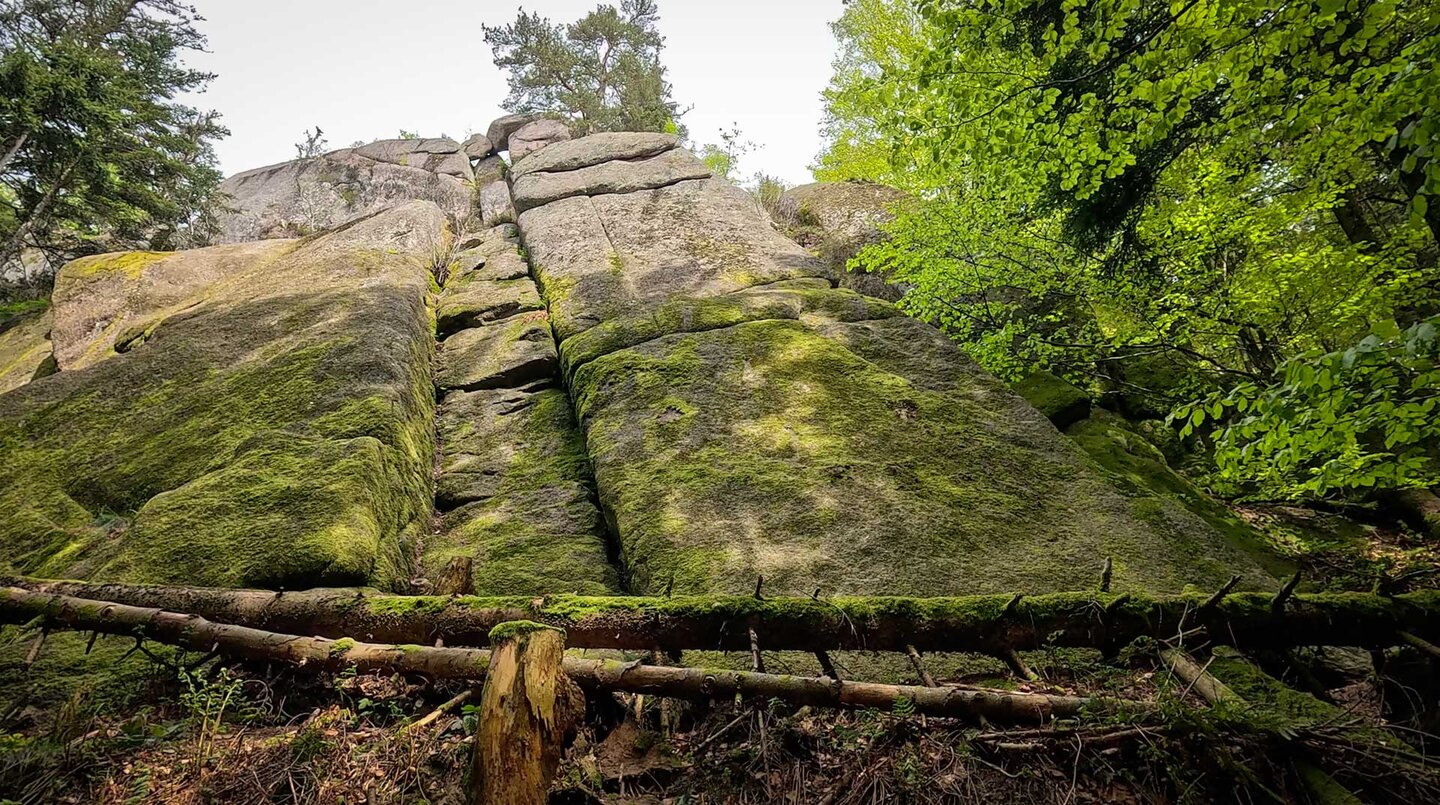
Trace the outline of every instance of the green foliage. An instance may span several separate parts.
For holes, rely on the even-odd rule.
[[[659,57],[665,43],[657,28],[659,16],[655,0],[622,0],[619,7],[604,3],[578,21],[563,26],[522,9],[513,24],[483,27],[485,41],[493,48],[495,66],[508,70],[510,91],[504,105],[509,111],[550,113],[564,118],[578,135],[602,131],[653,131],[683,134],[677,105],[670,97],[671,89]]]
[[[211,144],[226,133],[214,112],[204,112],[173,100],[177,95],[202,89],[213,76],[184,66],[182,54],[205,47],[194,9],[175,0],[143,0],[129,3],[10,0],[0,6],[0,212],[0,262],[13,264],[29,253],[28,267],[39,253],[51,266],[77,255],[141,245],[164,250],[206,243],[214,231],[213,209],[220,177]]]
[[[701,146],[698,155],[706,164],[713,176],[734,182],[738,174],[739,160],[756,146],[754,142],[745,140],[737,124],[732,124],[731,129],[719,131],[720,143],[707,143]]]
[[[862,250],[851,267],[881,272],[908,292],[899,304],[909,313],[939,323],[988,369],[1011,381],[1043,368],[1080,385],[1100,384],[1122,395],[1145,395],[1162,409],[1245,383],[1266,387],[1282,364],[1298,355],[1332,352],[1360,339],[1379,320],[1414,323],[1440,310],[1434,194],[1440,190],[1440,170],[1430,158],[1435,132],[1433,66],[1440,39],[1430,4],[1414,0],[1348,4],[1328,0],[1277,5],[1256,0],[1221,5],[1153,0],[922,0],[855,0],[834,27],[842,49],[826,99],[828,143],[815,173],[822,179],[870,178],[908,190],[914,199],[886,228],[891,239]],[[1140,366],[1157,360],[1173,369],[1157,375]]]
[[[1400,330],[1393,322],[1385,323],[1354,346],[1341,351],[1311,351],[1291,359],[1281,369],[1277,382],[1269,384],[1244,383],[1176,411],[1183,436],[1210,424],[1219,478],[1265,496],[1322,497],[1385,489],[1428,487],[1440,483],[1440,418],[1435,412],[1440,396],[1440,340],[1437,335],[1438,318]]]

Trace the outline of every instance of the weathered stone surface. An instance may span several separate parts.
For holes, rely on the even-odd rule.
[[[603,321],[647,315],[674,297],[705,298],[782,280],[828,276],[828,270],[800,247],[774,230],[748,193],[722,180],[686,180],[663,188],[627,193],[568,198],[521,213],[520,222],[533,270],[545,296],[557,335],[562,341]]]
[[[218,279],[194,290],[190,304],[179,300],[123,352],[0,395],[0,568],[41,576],[296,589],[316,585],[398,586],[408,579],[410,547],[430,522],[433,411],[432,338],[426,300],[430,286],[431,246],[445,239],[445,215],[431,202],[414,202],[297,244],[271,244],[225,270],[195,266],[196,271]],[[167,257],[137,255],[123,253],[87,263],[87,272],[125,278],[113,292],[123,297],[131,284],[147,296],[156,287],[149,273]],[[215,261],[238,259],[239,250],[204,251]]]
[[[58,271],[52,296],[54,319],[52,338],[56,360],[61,369],[80,368],[114,356],[116,340],[128,334],[131,340],[148,326],[197,303],[207,289],[236,276],[251,276],[258,265],[278,260],[296,247],[295,240],[269,240],[177,252],[127,252],[98,255],[74,260]]]
[[[476,133],[467,138],[461,145],[461,149],[470,159],[480,160],[490,156],[495,150],[491,141],[483,134]]]
[[[310,159],[292,161],[238,173],[220,185],[234,211],[222,217],[219,243],[232,243],[274,238],[292,238],[334,227],[410,200],[427,200],[438,204],[453,220],[461,221],[470,215],[474,203],[468,180],[471,175],[469,161],[451,140],[398,140],[375,143],[355,149],[343,149]],[[452,148],[448,153],[421,151],[416,148]]]
[[[441,342],[437,367],[437,387],[448,390],[456,389],[471,390],[517,387],[554,378],[557,365],[555,348],[545,314],[541,312],[520,315],[493,324],[460,331]]]
[[[509,150],[509,139],[512,133],[529,123],[537,119],[537,115],[527,114],[513,114],[503,116],[491,122],[488,127],[485,136],[490,142],[494,151],[500,152]]]
[[[610,320],[565,340],[560,349],[562,368],[566,377],[571,377],[579,366],[600,356],[668,334],[713,330],[762,319],[859,321],[887,318],[902,315],[891,304],[846,290],[832,290],[827,280],[816,278],[779,282],[706,298],[679,297],[668,300],[648,315]]]
[[[879,226],[893,219],[893,208],[908,197],[903,191],[872,182],[849,181],[812,183],[787,189],[769,210],[777,225],[799,243],[816,251],[837,273],[841,285],[871,296],[896,301],[903,295],[904,289],[878,275],[847,269],[847,263],[861,248],[884,237]]]
[[[47,308],[10,317],[0,317],[0,394],[22,386],[31,381],[44,364],[52,357],[50,334],[52,327],[52,312]]]
[[[571,134],[563,122],[554,119],[544,118],[526,124],[511,134],[508,141],[509,151],[512,162],[523,160],[526,156],[539,151],[552,144],[570,140]]]
[[[438,333],[442,336],[522,313],[543,310],[538,292],[533,282],[527,278],[496,281],[478,279],[474,271],[461,279],[451,280],[439,296],[436,312]]]
[[[498,156],[491,156],[481,159],[473,165],[473,178],[474,186],[483,188],[486,184],[503,179],[505,162]]]
[[[427,551],[425,562],[432,575],[456,554],[475,558],[474,581],[476,592],[483,595],[535,595],[559,593],[606,595],[621,592],[616,574],[606,559],[601,517],[588,490],[579,484],[552,484],[528,491],[499,495],[463,506],[443,516],[435,549]]]
[[[1087,417],[1091,410],[1091,399],[1085,392],[1050,372],[1038,371],[1030,374],[1014,386],[1014,390],[1059,428],[1063,429]]]
[[[485,185],[480,192],[479,205],[483,224],[488,227],[494,227],[506,223],[513,223],[516,219],[515,211],[512,205],[510,187],[504,180],[498,180]]]
[[[683,180],[710,178],[710,172],[704,163],[687,150],[677,148],[662,152],[658,155],[633,161],[612,161],[577,169],[557,172],[532,172],[514,179],[514,205],[520,213],[565,198],[621,193],[664,187]]]
[[[618,591],[617,576],[607,559],[600,514],[593,500],[584,446],[564,390],[554,388],[535,392],[507,390],[449,393],[439,406],[437,427],[443,450],[437,483],[437,505],[445,514],[439,534],[427,542],[425,567],[441,568],[456,554],[473,558],[477,594],[530,595],[562,591],[604,595]]]
[[[354,148],[354,154],[381,162],[420,168],[433,173],[468,178],[472,175],[469,159],[459,144],[449,138],[429,138],[425,139],[403,139],[381,140]]]
[[[530,173],[543,171],[554,172],[575,170],[617,160],[637,160],[647,158],[677,147],[680,139],[675,135],[660,133],[610,132],[593,134],[576,140],[559,143],[514,162],[511,175],[516,178]]]
[[[621,541],[631,585],[638,592],[657,592],[674,576],[675,591],[741,593],[752,589],[758,573],[774,593],[800,594],[818,587],[845,593],[941,594],[1082,588],[1093,584],[1100,561],[1114,556],[1116,588],[1176,590],[1189,583],[1215,587],[1235,571],[1252,587],[1274,584],[1253,559],[1181,506],[1124,497],[1034,409],[974,365],[936,330],[910,318],[852,322],[760,320],[702,332],[668,335],[596,358],[577,368],[572,385],[603,505]]]
[[[506,244],[504,248],[495,248],[487,244],[456,254],[448,269],[447,276],[451,278],[463,278],[467,281],[474,280],[502,281],[528,278],[528,267],[513,246]]]

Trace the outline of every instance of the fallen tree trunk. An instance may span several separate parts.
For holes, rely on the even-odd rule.
[[[800,705],[845,709],[866,709],[1006,722],[1040,723],[1087,714],[1116,713],[1145,714],[1153,707],[1143,702],[941,687],[929,688],[709,669],[647,665],[567,656],[563,662],[564,673],[587,691],[620,691],[690,699],[774,698]],[[283,634],[247,627],[215,623],[199,616],[8,587],[0,590],[0,623],[37,623],[43,627],[129,636],[250,661],[272,661],[335,672],[353,666],[358,670],[412,673],[438,678],[483,678],[490,664],[489,650],[402,645],[384,645]]]
[[[4,582],[29,590],[198,614],[210,619],[281,632],[354,637],[377,642],[484,646],[491,628],[506,621],[529,620],[566,629],[568,647],[643,650],[750,650],[749,630],[754,627],[768,651],[880,650],[963,651],[993,654],[1051,646],[1108,648],[1145,636],[1168,640],[1183,628],[1206,627],[1210,641],[1244,648],[1337,645],[1383,648],[1399,644],[1401,630],[1440,642],[1440,591],[1423,591],[1392,597],[1358,593],[1294,594],[1282,608],[1271,607],[1275,594],[1235,592],[1206,608],[1207,595],[1148,596],[1132,593],[1114,595],[1090,591],[1029,596],[995,595],[942,598],[868,597],[806,598],[702,597],[584,597],[502,598],[463,596],[393,596],[353,588],[289,592],[8,580]]]

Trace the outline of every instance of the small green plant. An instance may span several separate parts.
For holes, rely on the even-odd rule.
[[[179,697],[198,731],[196,740],[198,761],[202,766],[207,762],[216,740],[222,729],[227,712],[243,698],[244,680],[236,677],[228,668],[220,668],[213,679],[207,679],[198,674],[183,670],[178,675],[184,689]]]

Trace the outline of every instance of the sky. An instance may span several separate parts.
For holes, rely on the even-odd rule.
[[[480,27],[513,21],[522,3],[470,0],[196,0],[210,52],[191,54],[187,63],[218,75],[204,94],[187,99],[196,106],[218,110],[232,134],[216,146],[225,175],[293,158],[303,130],[319,125],[331,148],[396,136],[400,130],[462,139],[504,113],[500,106],[507,92],[504,72],[494,66]],[[760,171],[796,184],[811,181],[809,168],[820,148],[821,91],[828,82],[835,45],[827,23],[840,16],[843,0],[659,0],[661,33],[667,38],[663,56],[677,102],[691,110],[682,118],[696,143],[718,142],[718,132],[733,125],[758,146],[738,166],[743,177]],[[558,22],[578,19],[598,4],[598,0],[528,0],[523,7]]]

